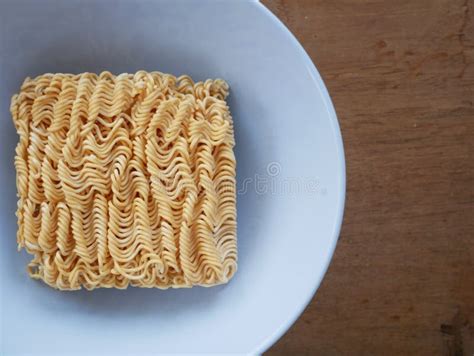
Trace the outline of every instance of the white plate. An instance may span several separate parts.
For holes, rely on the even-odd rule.
[[[327,268],[335,247],[342,219],[345,191],[345,172],[343,148],[335,112],[322,80],[306,53],[286,28],[261,3],[245,1],[162,2],[158,1],[31,1],[3,1],[0,5],[0,91],[1,109],[0,130],[1,248],[1,352],[6,355],[16,353],[46,354],[61,353],[97,354],[179,352],[183,353],[212,352],[255,353],[264,351],[288,329],[311,299]],[[17,138],[9,113],[10,97],[19,87],[24,77],[49,72],[99,72],[106,69],[118,74],[143,69],[190,75],[196,79],[222,77],[231,84],[230,105],[235,121],[239,192],[238,213],[239,271],[227,286],[166,291],[142,289],[59,292],[27,277],[25,269],[29,256],[16,253],[16,193],[13,160]]]

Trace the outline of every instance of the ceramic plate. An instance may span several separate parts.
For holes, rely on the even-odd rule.
[[[0,3],[0,145],[1,311],[1,353],[7,355],[18,353],[41,354],[86,354],[223,353],[261,353],[273,344],[294,322],[312,298],[324,275],[334,251],[342,220],[345,191],[345,169],[343,148],[335,112],[322,80],[307,54],[287,29],[261,3],[254,1],[82,1],[7,1]],[[28,278],[25,269],[29,255],[16,252],[16,192],[13,159],[17,136],[9,114],[10,96],[18,90],[24,78],[48,72],[134,72],[140,69],[190,75],[197,80],[220,77],[228,81],[231,87],[229,101],[235,124],[238,183],[238,226],[239,270],[229,284],[217,287],[162,291],[150,289],[106,290],[59,292]]]

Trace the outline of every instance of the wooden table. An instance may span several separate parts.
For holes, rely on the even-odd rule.
[[[304,46],[319,70],[330,92],[338,115],[344,141],[347,165],[347,201],[341,236],[329,270],[316,296],[295,325],[268,353],[278,355],[474,355],[474,0],[308,0],[304,1],[264,0],[265,4],[286,24]]]

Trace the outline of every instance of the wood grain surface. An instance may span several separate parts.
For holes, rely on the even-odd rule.
[[[328,273],[312,302],[294,326],[267,353],[272,355],[474,355],[474,18],[474,0],[263,0],[264,4],[282,20],[302,43],[323,77],[333,100],[339,119],[345,146],[347,170],[347,199],[342,233]]]

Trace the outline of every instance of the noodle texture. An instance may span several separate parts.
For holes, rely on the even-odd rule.
[[[28,266],[28,275],[60,290],[92,289],[100,287],[114,288],[141,287],[173,288],[214,285],[228,282],[237,269],[236,212],[234,138],[232,118],[225,100],[228,94],[228,84],[220,79],[194,83],[189,76],[176,77],[158,72],[140,71],[134,74],[113,75],[109,72],[73,74],[44,74],[33,79],[27,78],[11,102],[11,113],[19,138],[14,161],[17,175],[18,205],[17,211],[18,225],[17,241],[19,249],[24,249],[33,256]]]

